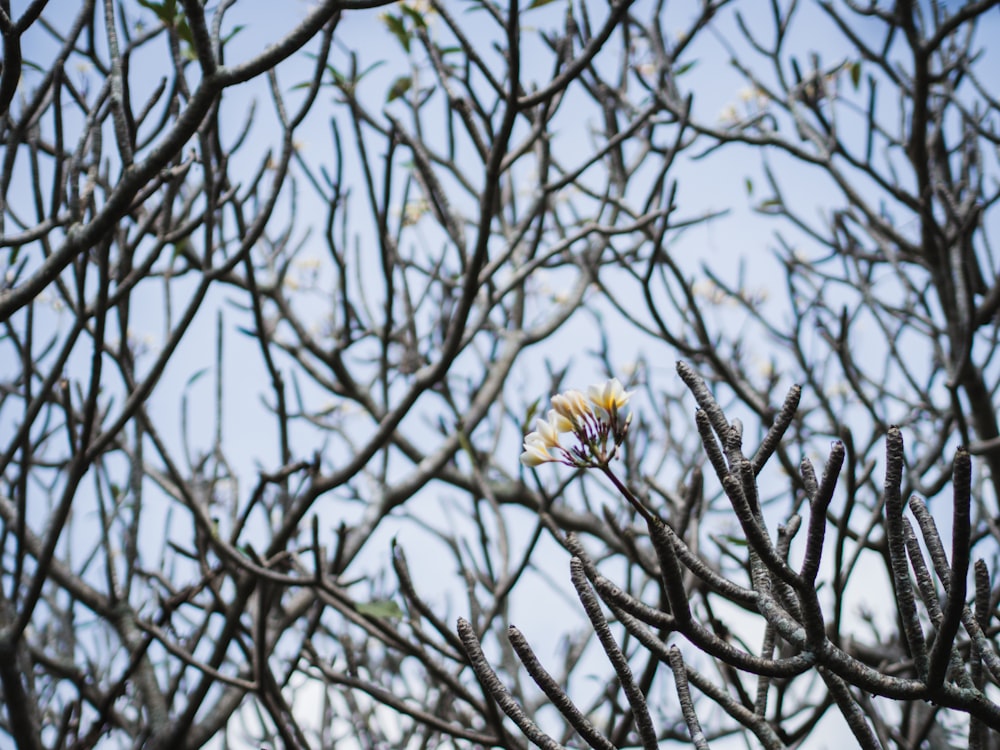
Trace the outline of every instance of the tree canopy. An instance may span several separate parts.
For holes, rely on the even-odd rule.
[[[0,1],[0,639],[0,738],[19,748],[151,747],[476,748],[809,746],[831,736],[864,748],[998,748],[1000,473],[997,235],[1000,149],[996,0],[709,0],[321,2],[302,4],[34,0],[19,7]]]

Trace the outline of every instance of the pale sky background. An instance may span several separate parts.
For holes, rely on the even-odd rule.
[[[229,456],[241,478],[240,496],[247,497],[258,469],[277,465],[274,422],[259,400],[268,383],[255,341],[234,331],[237,325],[251,326],[250,317],[231,303],[244,301],[226,290],[210,299],[173,359],[149,406],[173,446],[181,446],[180,406],[185,400],[195,425],[213,410],[214,373],[209,372],[192,382],[192,375],[214,364],[216,313],[221,309],[225,323],[225,435]],[[684,157],[671,176],[680,181],[678,216],[691,217],[726,208],[728,215],[686,231],[673,248],[694,275],[703,263],[734,284],[739,262],[745,262],[747,288],[767,291],[774,315],[785,314],[783,275],[773,255],[773,231],[778,227],[796,242],[802,238],[788,226],[755,213],[752,207],[768,197],[758,152],[730,147],[696,162]],[[452,619],[466,614],[462,580],[452,575],[455,561],[424,552],[437,545],[412,523],[404,520],[385,522],[358,562],[374,570],[387,564],[390,539],[395,535],[406,550],[419,590]],[[742,107],[745,83],[727,63],[723,40],[742,50],[730,13],[724,13],[688,54],[699,62],[681,81],[696,91],[695,111],[705,117],[725,118],[730,107]],[[347,12],[338,29],[331,64],[344,70],[347,50],[357,50],[359,70],[385,58],[388,63],[370,73],[361,86],[361,98],[378,111],[390,83],[406,69],[400,48],[375,11]],[[509,382],[508,393],[518,393],[525,404],[546,393],[545,358],[557,366],[573,361],[566,386],[582,388],[603,377],[597,361],[580,350],[592,329],[592,320],[580,315],[558,335],[525,358]],[[229,62],[255,53],[308,10],[305,1],[278,2],[240,2],[227,17],[227,25],[248,24],[226,47]],[[551,590],[537,577],[529,577],[514,603],[512,620],[525,633],[543,662],[556,660],[561,635],[549,610],[538,603],[552,601]],[[272,108],[263,78],[226,92],[222,119],[232,121],[235,139],[252,97],[257,99],[256,120],[239,169],[251,174],[271,141]],[[613,342],[613,358],[624,379],[640,356],[650,362],[646,375],[659,389],[680,390],[674,371],[675,355],[624,328]],[[809,51],[820,51],[825,66],[845,57],[843,41],[812,3],[806,3],[790,33],[806,69]],[[332,104],[334,89],[325,89],[297,136],[303,158],[311,164],[333,165],[329,118],[340,115]],[[834,194],[815,174],[769,153],[790,200],[821,221],[820,212]],[[299,192],[297,236],[301,238],[316,216],[303,258],[325,258],[321,226],[327,209],[304,183]],[[589,122],[567,101],[559,114],[557,153],[587,152]],[[133,313],[133,335],[154,351],[162,339],[163,299],[150,294]],[[526,44],[534,40],[533,29],[561,28],[565,0],[556,0],[545,7],[524,13],[523,34]],[[301,53],[278,70],[282,88],[288,92],[311,73],[310,61]],[[456,494],[433,486],[414,501],[438,520]],[[157,85],[156,48],[149,51],[149,67],[134,65],[131,80],[137,91]],[[554,561],[547,574],[570,591],[566,554],[547,541],[542,544]],[[508,428],[500,460],[515,472],[521,438]],[[25,40],[26,60],[47,60],[46,36],[36,31]],[[666,4],[680,28],[692,3]],[[68,325],[66,313],[38,311],[49,325]],[[297,453],[321,442],[316,436],[296,433]],[[541,467],[543,480],[565,477],[566,467]],[[734,521],[719,514],[709,516],[723,532],[737,528]],[[154,23],[153,14],[128,2],[130,16]],[[604,301],[594,303],[613,329],[617,316]],[[207,450],[213,436],[208,424],[193,447]],[[358,175],[352,206],[362,215],[363,191]],[[476,16],[456,1],[454,8],[470,24],[477,24]],[[603,19],[606,3],[591,1],[592,19]],[[163,529],[149,525],[150,543],[163,543]],[[289,209],[286,201],[277,210],[273,226],[280,226]],[[346,175],[351,175],[353,154],[345,139]],[[320,518],[327,534],[342,518]],[[595,670],[606,670],[597,648],[592,652]],[[647,18],[649,2],[639,0],[637,16]],[[664,678],[668,701],[675,701],[672,684]],[[830,727],[841,727],[839,714],[830,712]],[[326,300],[312,297],[319,318]],[[830,748],[844,735],[831,728]],[[533,529],[532,518],[524,513],[525,535]],[[731,324],[740,325],[740,312],[728,312]],[[75,9],[77,4],[62,0],[51,5]],[[766,341],[755,339],[765,363]],[[885,589],[878,586],[873,599],[884,598]],[[183,294],[186,282],[180,281],[173,293]],[[364,223],[354,224],[364,242]],[[557,288],[559,277],[542,281]],[[551,71],[547,64],[539,67],[542,77]],[[749,419],[749,413],[733,413],[728,416]],[[86,373],[86,361],[72,365]],[[694,404],[689,398],[692,428]],[[755,189],[748,195],[747,178]],[[342,135],[349,132],[344,118]]]

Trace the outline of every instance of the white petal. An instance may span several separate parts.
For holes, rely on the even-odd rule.
[[[557,433],[573,432],[574,428],[573,422],[565,416],[554,409],[548,411],[548,424]]]
[[[578,390],[569,390],[562,394],[558,394],[552,398],[552,404],[557,412],[571,421],[585,419],[591,412],[586,396]]]
[[[543,463],[557,460],[551,456],[544,447],[538,444],[528,444],[526,441],[524,452],[520,455],[520,460],[523,465],[530,467],[535,467]]]

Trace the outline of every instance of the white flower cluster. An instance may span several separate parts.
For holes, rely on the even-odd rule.
[[[546,419],[536,419],[536,430],[526,435],[520,460],[525,466],[534,467],[547,462],[557,462],[580,468],[606,466],[615,457],[626,435],[633,415],[625,408],[632,394],[626,391],[616,377],[600,385],[591,386],[585,394],[576,390],[570,390],[552,397],[552,407]],[[560,436],[568,433],[576,437],[577,444],[568,448],[560,442]]]

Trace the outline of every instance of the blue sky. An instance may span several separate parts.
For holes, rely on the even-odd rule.
[[[239,295],[226,289],[211,297],[169,367],[148,408],[178,454],[209,450],[213,434],[216,320],[221,313],[225,328],[224,432],[230,461],[241,481],[232,491],[238,500],[245,500],[259,468],[272,468],[277,461],[274,419],[260,399],[268,381],[255,342],[235,329],[251,324]],[[699,159],[683,158],[677,167],[679,216],[694,217],[725,210],[727,214],[674,236],[671,250],[693,278],[700,277],[703,264],[734,285],[742,269],[748,291],[769,293],[768,304],[776,316],[787,314],[778,266],[773,255],[775,222],[752,209],[768,198],[760,154],[745,148],[728,148]],[[347,12],[338,30],[331,66],[346,72],[351,52],[356,52],[360,71],[386,58],[386,64],[371,70],[360,85],[360,98],[374,110],[404,116],[402,102],[385,103],[385,92],[394,80],[413,71],[377,11]],[[726,60],[725,44],[737,44],[733,18],[727,15],[687,53],[692,66],[679,82],[695,92],[696,115],[721,126],[732,113],[755,105],[754,94]],[[594,318],[582,314],[536,351],[530,352],[511,379],[507,392],[512,412],[546,395],[545,362],[571,368],[565,384],[581,388],[605,375],[595,356]],[[305,288],[314,272],[320,282],[314,290],[303,289],[295,301],[320,329],[330,308],[329,292],[322,285],[332,277],[322,240],[323,201],[303,183],[297,196],[295,240],[304,244],[291,281]],[[649,362],[643,376],[665,391],[680,391],[673,369],[675,354],[650,345],[650,339],[630,329],[604,300],[592,293],[587,305],[602,316],[613,333],[611,364],[626,375],[640,358]],[[274,115],[263,80],[227,93],[222,112],[235,140],[254,98],[258,106],[242,162],[233,173],[248,180],[274,141]],[[361,167],[350,146],[351,136],[334,87],[321,92],[318,104],[297,133],[300,155],[311,167],[335,168],[329,119],[338,118],[345,143],[344,174],[356,177]],[[247,26],[233,37],[226,52],[230,61],[254,54],[308,10],[308,3],[239,3],[227,24]],[[581,161],[593,148],[592,129],[601,127],[595,108],[575,97],[564,102],[555,123],[554,151],[570,165]],[[827,182],[771,150],[764,155],[781,178],[786,195],[819,225],[834,193]],[[804,68],[811,51],[820,51],[824,67],[847,58],[843,41],[813,5],[807,5],[793,32]],[[543,82],[550,70],[535,31],[560,28],[565,4],[556,2],[524,14],[523,31],[528,72]],[[515,619],[541,651],[555,652],[558,636],[535,603],[547,592],[540,575],[514,605]],[[385,524],[361,561],[362,567],[381,567],[393,534],[409,550],[436,546],[432,536],[401,517]],[[134,314],[132,335],[153,355],[163,339],[165,286],[151,287]],[[442,602],[451,597],[452,614],[459,614],[461,586],[439,572],[454,565],[433,554],[410,554],[410,561],[428,594]],[[460,499],[453,490],[434,488],[420,497],[414,513],[430,524],[465,524],[465,520],[447,510]],[[755,327],[746,324],[740,310],[722,305],[710,310],[718,325],[739,329],[748,346],[759,348],[762,368],[771,349]],[[516,471],[521,434],[509,423],[499,436],[477,435],[510,471]],[[156,86],[160,45],[136,57],[131,78],[136,96]],[[309,76],[310,58],[302,53],[278,70],[279,87],[293,104],[302,93],[294,87]],[[351,197],[352,242],[363,248],[374,241],[359,180]],[[364,504],[332,499],[319,510],[327,533],[341,520],[356,522],[365,511]],[[295,453],[305,455],[331,444],[331,437],[305,428],[293,432]],[[453,7],[474,35],[482,27],[484,56],[490,54],[486,17],[457,2]],[[536,279],[542,297],[556,298],[567,290],[568,273],[558,271]],[[417,225],[410,240],[433,253],[443,234],[427,219]],[[25,46],[25,59],[44,62],[52,47],[38,31]],[[438,439],[433,426],[418,419],[405,422],[402,429],[415,441]],[[53,328],[69,324],[66,314],[40,306],[39,320]],[[302,380],[302,393],[315,406],[331,398]],[[189,291],[191,281],[175,280],[168,285],[177,305]],[[783,228],[789,241],[807,253],[814,251],[798,232]],[[526,166],[517,173],[526,195],[533,189],[531,170]],[[543,467],[543,481],[564,477],[563,467]],[[183,408],[194,438],[189,449],[182,438]],[[130,5],[129,16],[152,24],[151,13]],[[689,7],[668,5],[681,29]],[[287,200],[276,213],[277,225],[288,219],[293,207]],[[617,41],[612,41],[598,65],[612,65]],[[149,526],[149,542],[163,542],[163,526]],[[87,353],[82,351],[69,370],[84,373]],[[561,558],[550,574],[555,581],[566,581]],[[588,6],[599,19],[605,6],[595,2]],[[375,150],[371,159],[380,170],[383,151]],[[428,139],[442,141],[429,120]],[[643,17],[651,5],[639,2],[636,13]],[[704,288],[706,308],[711,308],[712,289]],[[325,457],[332,466],[339,462],[336,453]],[[260,533],[266,536],[265,519],[258,519]],[[400,215],[409,209],[397,196]],[[836,85],[847,88],[847,78],[841,75]],[[285,361],[281,366],[289,377],[293,368]],[[456,191],[456,202],[472,203]],[[622,280],[622,296],[632,293]],[[90,73],[81,65],[80,81]],[[591,179],[601,181],[599,168]]]

